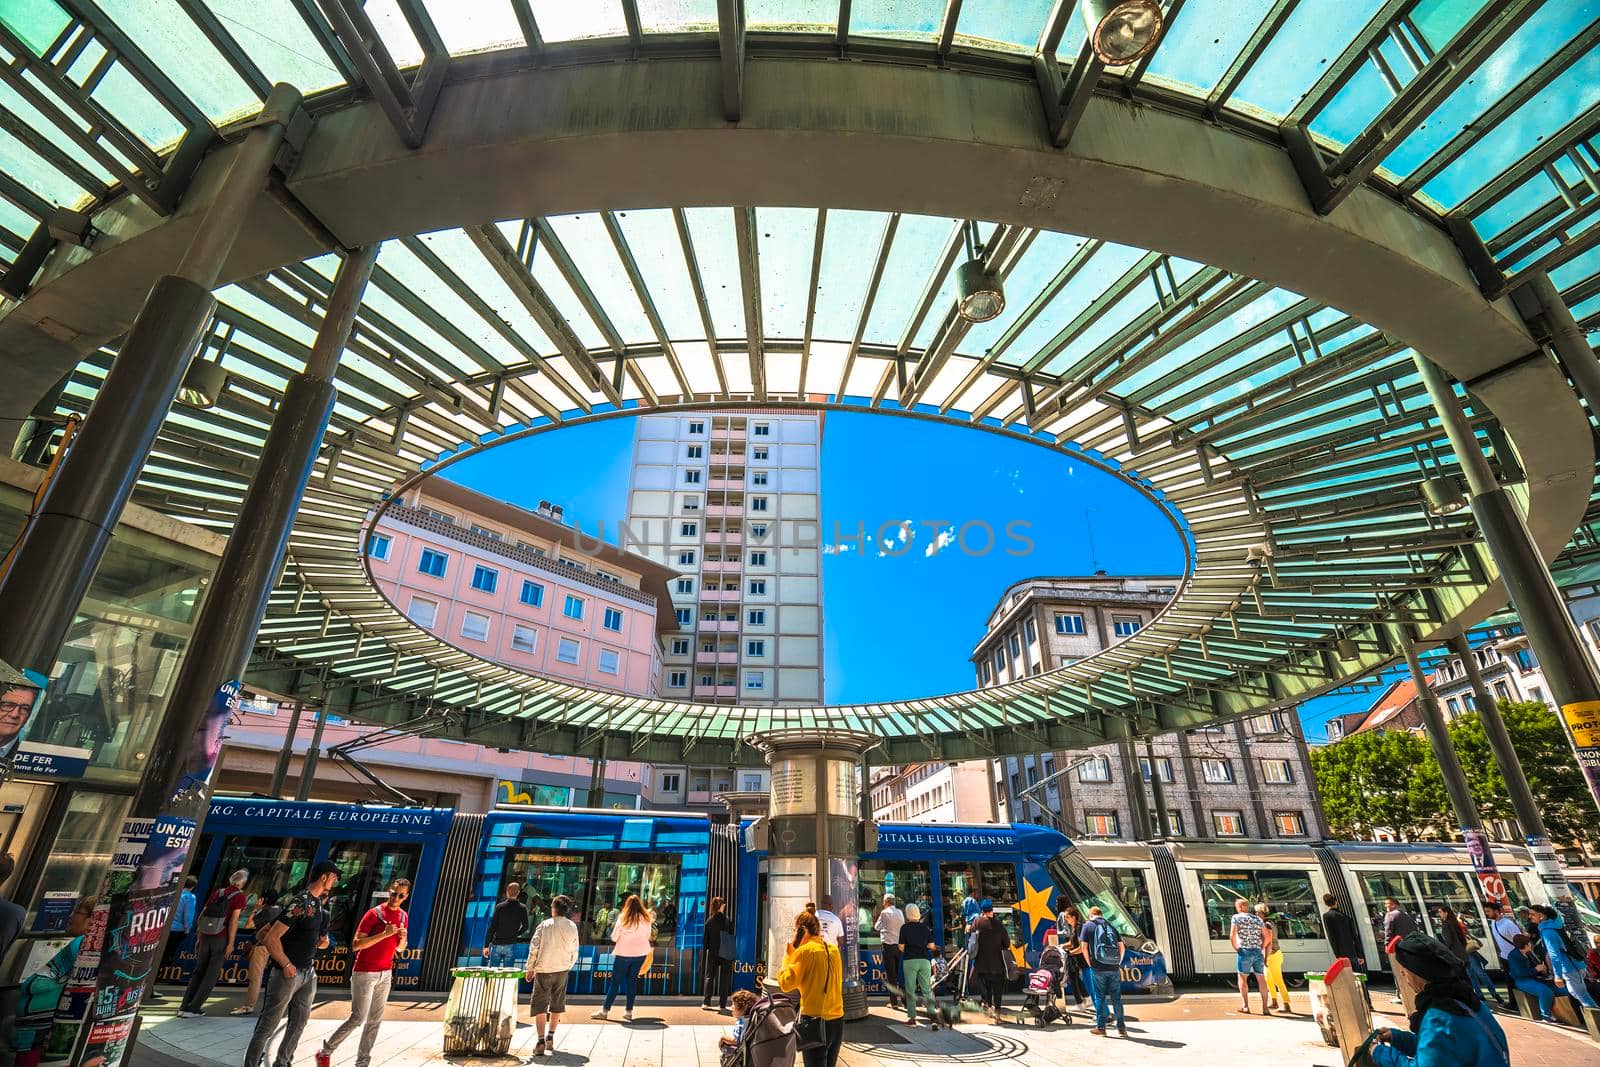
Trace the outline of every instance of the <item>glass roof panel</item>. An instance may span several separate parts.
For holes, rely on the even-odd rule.
[[[1094,253],[1089,262],[1069,281],[1036,319],[1018,335],[1016,340],[1001,357],[1000,362],[1014,366],[1022,365],[1039,353],[1052,339],[1100,296],[1108,286],[1147,254],[1144,250],[1128,246],[1107,243]]]
[[[733,212],[728,208],[690,208],[685,212],[691,237],[692,247],[718,337],[741,338],[745,336],[742,287],[741,288]]]
[[[253,112],[261,102],[174,0],[101,0],[101,9],[113,17],[146,56],[216,124]]]
[[[703,338],[704,328],[699,314],[672,212],[667,209],[622,211],[617,216],[619,226],[642,275],[669,338],[678,341],[689,338]]]
[[[808,299],[816,224],[818,213],[815,209],[797,208],[757,208],[755,220],[759,257],[764,335],[770,338],[803,338]]]
[[[1167,29],[1145,75],[1209,93],[1239,54],[1275,0],[1188,0]]]
[[[496,49],[522,47],[526,43],[509,0],[428,0],[427,7],[440,38],[452,54],[470,53]]]
[[[829,210],[827,217],[813,331],[814,338],[850,341],[857,326],[884,231],[890,219],[887,213],[848,210]]]
[[[13,31],[37,55],[41,54],[59,35],[71,20],[67,12],[52,0],[33,0],[27,3],[8,4],[0,8],[0,22]]]
[[[831,33],[836,31],[839,6],[837,0],[746,0],[746,26],[751,30],[801,32],[822,32]]]
[[[534,250],[531,273],[534,280],[544,292],[586,348],[606,347],[606,339],[588,314],[546,249],[539,247]],[[497,224],[507,241],[516,247],[524,224],[518,221],[507,221]]]
[[[619,0],[586,0],[582,3],[575,3],[570,0],[530,0],[530,6],[541,37],[548,42],[620,36],[627,33],[626,23]]]
[[[218,20],[262,71],[269,81],[293,84],[307,94],[342,83],[343,79],[291,0],[202,0]]]
[[[420,64],[424,57],[424,51],[401,11],[396,0],[364,0],[363,8],[378,33],[385,48],[398,67],[402,69]]]
[[[638,8],[641,27],[644,32],[697,32],[716,31],[718,27],[717,0],[638,0]]]
[[[1279,119],[1286,115],[1312,86],[1326,66],[1335,61],[1354,37],[1364,28],[1384,0],[1342,0],[1337,4],[1299,3],[1278,34],[1272,38],[1231,99],[1230,105],[1248,105]]]
[[[163,148],[180,137],[185,129],[177,118],[126,69],[122,62],[111,65],[90,97],[148,145],[154,148]]]
[[[0,158],[4,158],[6,173],[26,188],[59,206],[75,206],[88,195],[89,191],[82,188],[47,161],[25,146],[6,130],[0,128]]]
[[[939,260],[957,220],[933,216],[903,215],[896,233],[884,273],[869,317],[865,340],[870,343],[894,345],[898,343],[934,270],[940,265]]]
[[[440,258],[445,266],[453,273],[501,319],[542,355],[552,355],[556,350],[553,343],[527,310],[461,230],[451,229],[423,235],[418,239],[424,247]],[[389,267],[387,248],[380,262]],[[408,258],[402,256],[397,263],[403,267]],[[508,358],[504,362],[522,362]]]
[[[1051,0],[967,0],[962,6],[956,28],[955,43],[962,47],[990,48],[999,50],[1031,52],[1038,45],[1047,16],[1052,6]],[[1069,22],[1078,26],[1078,36],[1082,37],[1081,20],[1073,17]],[[1069,24],[1068,36],[1073,32]]]
[[[853,0],[850,11],[850,34],[893,38],[924,39],[935,37],[941,31],[946,0]]]
[[[548,221],[592,290],[602,309],[626,344],[654,343],[656,339],[633,286],[616,254],[603,220],[595,212],[578,215],[551,217]]]
[[[1087,238],[1051,231],[1039,231],[1004,283],[1007,299],[1005,310],[993,320],[971,326],[957,347],[957,351],[972,354],[986,354],[1024,313],[1033,301],[1087,242]]]

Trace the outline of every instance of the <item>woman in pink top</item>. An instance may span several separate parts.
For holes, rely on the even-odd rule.
[[[603,1006],[592,1014],[593,1018],[606,1019],[619,991],[625,994],[624,1021],[631,1021],[640,977],[653,943],[652,932],[654,917],[644,906],[636,894],[630,894],[624,902],[610,936],[614,946],[614,956],[611,976]]]

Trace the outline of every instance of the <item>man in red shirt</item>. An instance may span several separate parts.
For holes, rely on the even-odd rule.
[[[397,951],[404,951],[407,944],[408,914],[402,907],[409,895],[411,884],[406,878],[396,878],[390,885],[387,901],[369,910],[358,923],[352,945],[355,955],[351,979],[351,1014],[324,1042],[317,1061],[326,1064],[335,1049],[359,1027],[362,1031],[354,1067],[368,1067],[390,993],[394,956]]]

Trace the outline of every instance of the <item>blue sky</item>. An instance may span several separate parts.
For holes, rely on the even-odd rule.
[[[823,537],[831,542],[836,523],[846,548],[824,556],[825,682],[828,703],[905,699],[971,688],[969,656],[990,611],[1007,585],[1033,575],[1180,573],[1183,561],[1180,537],[1157,509],[1123,481],[1075,458],[987,432],[903,417],[832,411],[826,417],[823,453]],[[529,507],[546,498],[565,506],[567,519],[592,533],[604,521],[608,540],[615,540],[615,523],[625,515],[635,420],[630,417],[571,427],[480,452],[449,467],[447,476],[490,495]],[[1376,699],[1377,691],[1331,695],[1310,702],[1301,710],[1309,739],[1321,741],[1327,716],[1362,709]],[[1013,521],[1032,544],[1026,556],[1007,554],[1021,543],[1005,534]],[[966,537],[928,554],[938,530],[958,534],[965,525]],[[903,547],[897,529],[907,518],[913,522],[914,539]],[[983,523],[995,531],[994,548],[984,553]],[[877,536],[887,523],[889,550]],[[865,528],[859,548],[847,539]]]

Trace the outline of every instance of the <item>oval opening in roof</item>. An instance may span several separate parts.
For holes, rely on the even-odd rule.
[[[414,624],[482,659],[592,689],[704,703],[801,706],[900,701],[999,684],[1061,667],[1133,635],[1164,608],[1183,583],[1187,558],[1181,520],[1135,485],[1074,448],[1043,447],[1015,433],[978,432],[949,420],[854,411],[732,407],[609,418],[507,438],[449,461],[386,508],[368,539],[368,568],[377,587]]]

